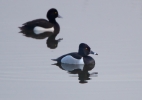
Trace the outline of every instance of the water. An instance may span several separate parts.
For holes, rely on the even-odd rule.
[[[49,0],[45,0],[35,1],[31,0],[27,1],[15,1],[9,0],[7,1],[0,1],[1,10],[0,19],[0,28],[1,26],[0,42],[0,100],[43,100],[48,99],[55,100],[59,99],[78,100],[94,99],[99,100],[141,100],[142,85],[142,52],[142,44],[141,46],[142,41],[141,37],[142,29],[142,1],[138,0],[133,0],[125,1],[121,0],[117,1],[105,0],[99,1],[89,0],[69,1],[61,0],[57,2]],[[84,84],[80,84],[78,78],[78,74],[69,74],[67,71],[63,70],[57,66],[53,65],[55,62],[51,61],[51,59],[58,57],[63,54],[78,50],[78,45],[82,42],[87,43],[93,50],[99,54],[98,56],[90,55],[95,59],[96,63],[95,68],[89,71],[90,74],[98,71],[98,75],[94,75],[90,76],[91,80],[89,80]],[[48,38],[42,39],[38,39],[28,38],[24,36],[20,33],[18,27],[22,25],[24,22],[32,20],[38,18],[46,18],[46,11],[51,8],[54,7],[58,9],[59,13],[63,18],[61,19],[57,19],[58,23],[60,24],[61,30],[55,39],[63,38],[55,49],[48,48],[46,43]]]

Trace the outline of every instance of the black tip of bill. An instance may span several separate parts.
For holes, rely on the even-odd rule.
[[[98,55],[98,53],[95,53],[95,55]]]
[[[98,53],[91,51],[90,50],[90,54],[93,54],[98,55]]]

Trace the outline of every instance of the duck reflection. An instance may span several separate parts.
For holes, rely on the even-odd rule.
[[[53,49],[57,48],[58,44],[62,39],[63,41],[63,38],[60,38],[56,40],[55,37],[56,39],[57,34],[53,34],[47,39],[46,43],[48,48]]]
[[[58,44],[62,39],[63,41],[63,38],[60,38],[56,40],[57,39],[55,39],[58,34],[59,34],[60,28],[59,26],[54,28],[57,29],[53,31],[55,32],[46,32],[38,34],[35,34],[33,30],[30,30],[24,27],[19,27],[21,31],[18,33],[22,33],[24,36],[36,39],[43,39],[47,38],[46,43],[48,48],[53,49],[57,48]]]
[[[69,64],[68,64],[57,63],[52,65],[56,65],[63,70],[68,71],[69,74],[78,74],[78,77],[79,83],[88,83],[88,81],[86,81],[91,79],[90,76],[96,75],[99,73],[95,72],[94,72],[90,74],[88,71],[91,71],[95,66],[95,64],[83,65],[79,64],[81,65]]]

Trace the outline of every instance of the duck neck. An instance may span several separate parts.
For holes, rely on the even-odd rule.
[[[80,56],[84,56],[84,54],[82,52],[78,51],[78,53]]]
[[[57,23],[55,19],[50,19],[49,22],[53,23]]]

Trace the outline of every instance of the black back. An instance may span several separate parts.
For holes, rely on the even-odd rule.
[[[83,57],[76,52],[72,52],[74,53],[69,53],[59,57],[56,59],[51,59],[54,61],[58,61],[56,62],[61,63],[61,59],[66,56],[69,55],[77,59],[81,59],[81,57]]]

